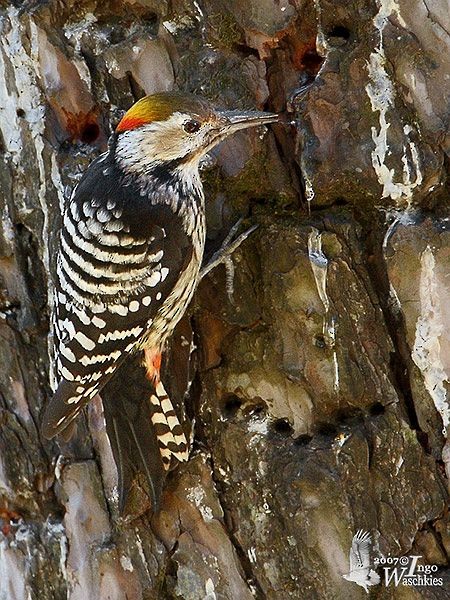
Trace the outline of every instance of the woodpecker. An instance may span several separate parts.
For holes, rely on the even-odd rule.
[[[151,416],[164,468],[169,468],[172,460],[185,461],[188,455],[188,442],[160,377],[161,356],[166,342],[188,306],[200,278],[205,244],[205,200],[199,172],[199,163],[202,157],[225,138],[238,130],[277,121],[277,114],[254,111],[220,111],[205,100],[193,95],[177,93],[159,93],[142,98],[125,113],[110,140],[108,151],[93,161],[82,177],[64,210],[59,241],[52,324],[55,353],[56,390],[45,410],[41,431],[48,440],[66,431],[85,405],[99,393],[129,354],[140,351],[152,389],[149,399]]]

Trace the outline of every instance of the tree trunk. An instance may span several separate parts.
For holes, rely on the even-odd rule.
[[[443,586],[408,587],[382,583],[370,589],[373,599],[445,598],[449,588],[450,523],[446,509],[450,454],[448,443],[450,356],[448,185],[446,175],[449,148],[448,115],[450,44],[447,6],[445,0],[272,0],[124,1],[20,0],[1,3],[0,92],[0,600],[277,599],[336,600],[366,598],[363,588],[346,579],[352,537],[360,528],[372,534],[372,557],[420,555],[424,564],[437,565]],[[220,146],[203,172],[208,208],[208,238],[213,248],[241,215],[260,226],[235,254],[232,293],[222,266],[202,280],[189,314],[176,333],[194,344],[193,380],[186,398],[187,413],[196,420],[190,461],[168,476],[159,514],[152,515],[144,496],[137,496],[131,516],[122,520],[117,507],[117,477],[99,400],[91,406],[72,444],[45,442],[39,435],[40,414],[50,395],[48,330],[55,248],[62,207],[88,164],[102,151],[123,110],[144,94],[177,88],[200,94],[227,108],[253,107],[286,113],[286,124],[240,133]],[[304,83],[315,80],[305,93],[297,93]]]

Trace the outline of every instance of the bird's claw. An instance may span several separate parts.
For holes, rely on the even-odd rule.
[[[234,264],[232,260],[232,255],[239,246],[259,227],[255,224],[235,238],[235,236],[243,221],[242,216],[232,227],[223,242],[221,246],[211,257],[208,262],[204,265],[200,271],[200,280],[213,269],[219,265],[224,264],[226,271],[226,288],[228,297],[231,304],[235,304],[233,299],[234,283]]]
[[[217,266],[223,263],[226,265],[230,262],[231,256],[240,245],[258,228],[257,224],[252,225],[250,228],[243,232],[233,240],[238,230],[242,223],[243,219],[242,216],[232,227],[223,242],[220,248],[215,252],[214,252],[209,260],[200,270],[200,279],[201,279]]]

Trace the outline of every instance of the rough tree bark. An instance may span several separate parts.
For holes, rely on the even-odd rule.
[[[375,554],[420,554],[426,563],[437,564],[448,587],[450,542],[446,484],[450,469],[450,448],[443,433],[449,418],[450,351],[448,185],[449,18],[445,0],[201,0],[197,2],[142,0],[20,0],[0,3],[0,190],[0,600],[239,599],[354,599],[367,597],[363,589],[343,579],[353,534],[360,528],[372,531]],[[67,450],[41,440],[37,425],[49,392],[48,315],[55,236],[64,200],[90,161],[101,152],[122,111],[144,94],[174,88],[198,92],[228,107],[257,107],[289,113],[294,125],[238,135],[221,146],[204,172],[208,204],[209,240],[218,240],[241,214],[260,226],[236,254],[233,303],[227,295],[224,271],[220,267],[203,281],[181,332],[197,346],[194,381],[186,401],[188,413],[196,418],[194,448],[190,462],[170,476],[160,514],[152,517],[143,503],[129,522],[122,521],[117,512],[116,477],[99,404],[92,407],[77,443]],[[445,598],[444,588],[374,587],[372,598]],[[297,98],[294,91],[311,77],[318,77],[307,94]]]

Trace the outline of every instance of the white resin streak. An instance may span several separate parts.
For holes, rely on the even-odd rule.
[[[450,379],[442,362],[440,340],[445,331],[445,327],[441,310],[441,302],[445,300],[445,296],[439,285],[435,269],[435,260],[432,249],[428,245],[421,257],[420,297],[421,313],[417,320],[414,346],[412,352],[412,359],[422,373],[424,384],[442,418],[444,435],[446,435],[448,426],[450,422],[450,405],[447,395],[446,387],[450,383]]]
[[[60,559],[59,564],[60,570],[64,580],[67,580],[68,576],[67,569],[68,547],[68,542],[67,537],[63,523],[53,523],[49,520],[47,520],[46,525],[47,530],[50,536],[57,540],[58,540],[60,549]]]
[[[335,319],[329,316],[330,304],[326,289],[326,282],[328,267],[328,260],[322,249],[322,241],[321,234],[317,229],[313,228],[308,237],[308,254],[318,293],[324,307],[325,313],[323,323],[323,334],[328,344],[333,350],[333,362],[334,382],[333,387],[336,393],[339,389],[339,368],[336,349],[336,326]]]
[[[386,68],[386,59],[383,42],[383,33],[390,16],[394,15],[401,25],[405,26],[396,0],[378,0],[379,11],[372,21],[379,34],[379,44],[370,55],[367,67],[370,81],[365,88],[371,103],[372,111],[379,113],[379,128],[372,127],[372,137],[375,147],[371,154],[372,164],[382,189],[382,198],[389,197],[394,200],[402,199],[406,200],[408,208],[415,188],[421,185],[423,177],[420,167],[419,154],[415,143],[411,140],[410,135],[413,131],[412,125],[404,125],[403,130],[405,137],[405,141],[401,160],[403,165],[402,176],[402,181],[396,181],[395,169],[387,166],[386,161],[391,153],[388,140],[388,132],[390,125],[388,118],[388,111],[395,108],[395,90]]]
[[[308,237],[308,253],[319,296],[324,306],[326,313],[329,311],[329,301],[326,290],[326,281],[328,265],[328,260],[322,250],[322,237],[320,232],[317,229],[313,228]]]

